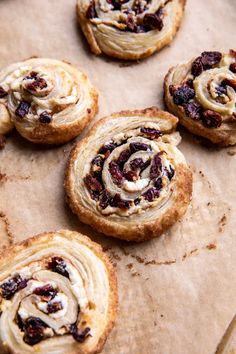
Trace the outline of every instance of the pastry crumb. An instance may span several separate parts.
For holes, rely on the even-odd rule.
[[[217,246],[215,244],[211,243],[206,246],[206,247],[208,250],[212,250],[217,248]]]
[[[221,226],[225,226],[226,224],[227,218],[225,214],[221,217],[221,218],[219,222],[219,223]]]

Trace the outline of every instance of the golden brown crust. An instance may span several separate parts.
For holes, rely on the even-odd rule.
[[[95,229],[107,235],[130,241],[141,241],[150,239],[160,235],[180,218],[184,215],[191,198],[192,192],[192,174],[188,167],[183,163],[178,164],[176,171],[176,182],[173,193],[171,207],[166,210],[160,217],[148,222],[137,221],[130,226],[122,222],[122,217],[118,222],[97,214],[82,205],[76,197],[74,187],[74,166],[80,152],[90,142],[90,137],[95,135],[97,130],[101,127],[106,125],[107,122],[118,117],[131,117],[139,115],[149,117],[157,117],[164,120],[169,119],[172,123],[172,129],[175,128],[177,121],[176,117],[155,107],[144,109],[145,110],[123,111],[114,114],[101,120],[95,124],[86,137],[75,146],[72,151],[68,162],[64,184],[66,193],[66,199],[72,210],[79,217],[81,221],[91,226]]]
[[[187,68],[193,60],[186,64],[181,64],[178,66],[170,68],[168,72],[165,77],[163,85],[164,91],[164,98],[165,104],[168,110],[173,114],[179,118],[180,124],[187,128],[191,133],[205,138],[209,140],[213,143],[222,147],[227,146],[234,145],[236,142],[236,127],[233,129],[228,128],[224,129],[221,127],[217,129],[212,128],[208,128],[203,125],[201,121],[192,119],[186,115],[184,108],[175,104],[171,95],[170,96],[169,87],[172,83],[172,79],[173,75],[178,67],[183,67]],[[184,72],[187,69],[183,69]]]
[[[185,5],[187,0],[175,0],[176,6],[174,9],[175,15],[170,28],[164,36],[157,40],[153,44],[146,48],[143,45],[143,49],[137,52],[135,49],[136,41],[134,40],[134,49],[130,48],[130,51],[127,43],[124,50],[118,48],[119,43],[116,50],[113,46],[109,46],[106,42],[105,46],[102,40],[98,40],[94,34],[93,27],[90,22],[86,17],[86,13],[83,7],[79,4],[84,1],[78,0],[77,5],[77,11],[78,21],[83,32],[90,46],[91,51],[95,54],[99,55],[103,53],[109,56],[117,58],[123,60],[137,60],[147,58],[155,52],[160,51],[164,47],[170,44],[178,31],[184,14]],[[129,35],[129,32],[126,33]],[[137,36],[140,34],[136,34]]]
[[[69,239],[75,239],[82,244],[86,246],[102,261],[106,268],[109,284],[109,294],[108,317],[107,324],[103,333],[100,337],[95,348],[92,350],[81,349],[79,342],[76,349],[65,354],[96,354],[101,352],[104,346],[108,336],[112,329],[114,325],[117,313],[118,307],[118,302],[117,281],[115,272],[114,268],[107,255],[103,251],[101,246],[94,242],[86,236],[81,234],[77,232],[73,232],[65,230],[61,230],[56,232],[45,232],[32,237],[14,245],[7,248],[0,254],[0,268],[5,267],[6,269],[6,264],[11,263],[14,258],[21,253],[21,251],[37,244],[41,246],[45,243],[45,248],[47,248],[47,244],[57,235],[61,235],[65,236]],[[20,353],[17,348],[13,351],[8,348],[6,344],[0,345],[1,353],[23,354],[20,350]]]

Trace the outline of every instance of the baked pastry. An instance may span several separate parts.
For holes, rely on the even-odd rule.
[[[235,315],[228,327],[221,341],[217,347],[215,354],[232,354],[236,353],[236,315]]]
[[[186,127],[190,132],[206,138],[212,142],[224,146],[236,144],[236,52],[232,50],[227,54],[223,54],[219,52],[204,52],[198,57],[190,61],[186,64],[181,64],[170,69],[164,81],[164,98],[169,111],[179,117],[180,123]]]
[[[0,123],[5,120],[5,131],[12,121],[21,135],[32,142],[43,144],[55,144],[64,143],[76,137],[94,116],[97,111],[97,92],[91,84],[86,76],[77,69],[68,63],[52,59],[37,58],[33,58],[8,66],[0,71]]]
[[[0,325],[0,353],[28,354],[32,353],[47,354],[83,354],[100,353],[107,337],[113,326],[117,309],[117,293],[116,280],[113,267],[99,245],[95,244],[87,237],[75,232],[64,230],[61,231],[46,233],[36,236],[5,250],[0,259],[0,306],[1,310]]]
[[[175,35],[180,25],[183,15],[186,0],[78,0],[77,7],[78,19],[83,32],[87,39],[91,48],[92,52],[98,55],[102,53],[122,59],[135,60],[147,57],[170,43]]]
[[[140,241],[156,237],[173,224],[184,214],[190,201],[192,189],[192,175],[181,152],[176,147],[180,140],[179,134],[174,132],[178,119],[170,114],[153,107],[144,110],[126,111],[115,113],[97,123],[83,140],[72,150],[67,169],[65,181],[65,186],[68,203],[81,220],[104,234],[127,240]]]

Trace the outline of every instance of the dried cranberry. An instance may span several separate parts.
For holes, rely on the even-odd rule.
[[[53,287],[51,284],[46,284],[45,286],[39,287],[36,288],[33,293],[40,296],[45,297],[47,297],[51,299],[55,297],[57,293],[57,292]]]
[[[102,209],[106,209],[109,205],[111,198],[110,193],[105,189],[104,189],[100,196],[99,203],[99,204]]]
[[[144,162],[142,158],[136,158],[131,161],[130,162],[130,168],[133,170],[142,169],[144,164]]]
[[[57,256],[53,257],[52,258],[48,265],[49,269],[50,269],[54,272],[58,273],[66,277],[67,278],[69,278],[69,274],[67,270],[66,269],[66,264],[64,260],[60,257],[55,257]]]
[[[50,313],[55,313],[63,309],[62,303],[59,301],[57,302],[49,302],[47,305],[47,312]]]
[[[155,180],[154,185],[157,190],[161,190],[163,186],[162,179],[163,178],[159,177]]]
[[[88,327],[87,327],[81,332],[79,332],[76,324],[72,324],[72,326],[71,324],[69,330],[75,340],[80,343],[84,342],[87,337],[92,335],[88,332],[90,332],[90,328]]]
[[[26,287],[27,285],[27,280],[23,279],[22,279],[20,275],[18,275],[14,277],[5,282],[0,286],[1,290],[2,297],[8,299],[9,299],[18,291]]]
[[[130,0],[107,0],[107,2],[113,5],[113,10],[120,10],[122,5]]]
[[[122,171],[121,171],[119,166],[115,161],[111,161],[109,164],[109,171],[111,175],[114,182],[119,185],[122,181],[123,179],[123,175]]]
[[[201,54],[201,61],[204,69],[209,69],[214,65],[218,64],[221,60],[222,58],[222,54],[220,52],[214,51],[206,51]]]
[[[139,198],[134,199],[134,205],[136,206],[141,202],[141,198],[137,197]]]
[[[195,77],[200,75],[204,69],[205,70],[212,68],[212,66],[218,64],[220,61],[222,57],[222,54],[219,52],[213,51],[211,52],[203,52],[200,57],[196,58],[193,63],[192,66],[191,72]]]
[[[165,172],[169,180],[171,180],[173,177],[175,173],[174,168],[173,170],[172,166],[169,166],[169,169],[165,168]]]
[[[201,105],[196,102],[191,102],[186,104],[185,103],[184,107],[186,115],[190,117],[195,120],[199,120],[201,119],[202,109]]]
[[[130,150],[129,149],[125,149],[127,150],[122,151],[120,155],[116,161],[119,165],[123,165],[129,158],[131,154]]]
[[[31,326],[26,329],[28,330],[25,330],[25,333],[23,337],[24,342],[30,345],[34,345],[38,343],[43,340],[44,336],[44,327],[38,327],[40,326],[35,327],[31,327]]]
[[[194,88],[193,84],[193,80],[191,79],[187,79],[185,82],[185,84],[191,88]]]
[[[203,124],[208,128],[217,128],[221,126],[222,122],[222,116],[218,113],[214,111],[210,110],[205,110],[202,116],[202,118]]]
[[[109,152],[113,151],[116,147],[116,144],[112,143],[110,143],[108,144],[104,145],[100,148],[99,153],[100,154],[106,154],[109,150]]]
[[[38,73],[36,71],[32,71],[31,73],[30,71],[30,77],[34,78],[37,77]]]
[[[162,168],[162,161],[160,157],[160,153],[158,153],[153,157],[152,164],[150,170],[150,178],[153,179],[157,177],[161,174]]]
[[[136,24],[134,18],[132,14],[128,14],[126,20],[126,27],[127,25],[126,29],[129,31],[134,32],[136,29]]]
[[[110,205],[113,207],[117,207],[123,209],[129,209],[132,203],[131,201],[127,200],[123,200],[120,195],[121,194],[115,194],[115,195],[110,202]]]
[[[25,101],[21,101],[17,108],[15,112],[16,116],[17,116],[22,119],[28,114],[30,107],[30,103],[29,103]]]
[[[156,188],[152,187],[153,188],[149,188],[146,192],[142,194],[145,200],[150,201],[148,202],[152,202],[154,199],[159,197],[159,192]]]
[[[92,165],[95,165],[99,167],[102,167],[104,162],[104,158],[102,156],[98,155],[92,160]]]
[[[236,63],[231,63],[229,67],[229,70],[233,72],[234,73],[236,73]],[[1,97],[1,96],[0,95],[0,97]]]
[[[217,86],[219,87],[216,87],[216,91],[218,95],[218,96],[227,95],[227,91],[226,87],[221,86]]]
[[[149,13],[147,15],[146,13],[143,19],[143,24],[147,32],[148,31],[158,29],[160,32],[163,27],[163,21],[161,17],[157,14],[153,14]]]
[[[143,19],[143,24],[145,28],[146,32],[147,31],[158,29],[160,31],[161,31],[164,25],[163,22],[163,17],[164,13],[163,12],[163,8],[161,8],[154,14],[149,13],[145,14],[145,15]]]
[[[18,289],[17,284],[16,278],[13,278],[9,280],[1,285],[0,288],[2,289],[1,293],[2,293],[3,298],[7,298],[8,299],[17,292]]]
[[[33,71],[28,74],[30,75],[28,75],[23,79],[25,80],[32,79],[36,79],[38,74],[37,72]]]
[[[47,124],[49,124],[52,120],[52,116],[49,112],[45,111],[40,114],[39,119],[40,123]]]
[[[26,85],[27,90],[32,91],[34,91],[32,92],[39,90],[37,89],[41,90],[47,87],[47,82],[42,78],[38,77],[34,77],[34,81]]]
[[[92,198],[94,199],[98,199],[99,195],[102,191],[103,189],[102,185],[97,179],[93,177],[89,174],[84,178],[84,182],[88,188],[90,192]]]
[[[91,169],[91,173],[92,171],[93,176],[98,177],[102,174],[101,173],[103,166],[104,162],[104,158],[100,155],[98,155],[92,160],[91,165],[92,163]]]
[[[136,178],[138,178],[136,173],[135,172],[130,170],[131,171],[124,172],[124,178],[128,180],[129,181],[134,181],[138,179]]]
[[[236,51],[231,49],[229,52],[230,56],[234,57],[236,60]]]
[[[235,90],[233,91],[236,91],[236,80],[230,79],[224,79],[221,83],[222,87],[230,86],[231,87]]]
[[[30,317],[25,321],[24,326],[25,331],[23,339],[25,342],[26,343],[30,345],[34,345],[40,342],[44,337],[44,329],[48,327],[46,323],[41,320],[40,318],[34,317]]]
[[[158,130],[153,128],[146,128],[144,127],[139,130],[147,137],[152,140],[155,139],[156,139],[162,135],[161,131]]]
[[[203,66],[202,62],[201,57],[197,57],[193,62],[192,64],[191,71],[192,75],[195,77],[199,76],[203,71]]]
[[[90,4],[86,12],[86,18],[88,19],[92,19],[97,17],[97,13],[95,7],[95,3],[94,1],[90,1]]]
[[[0,86],[0,99],[6,97],[8,94],[8,92],[4,90],[2,86]]]
[[[173,100],[176,105],[183,105],[187,103],[192,99],[194,98],[195,94],[195,93],[194,89],[191,88],[185,84],[175,90],[173,96]]]
[[[135,143],[130,143],[130,148],[132,153],[134,153],[141,150],[146,151],[150,149],[149,145],[148,145],[144,143],[137,142]]]

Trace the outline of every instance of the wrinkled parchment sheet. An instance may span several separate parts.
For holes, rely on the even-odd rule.
[[[80,223],[65,204],[63,186],[64,172],[68,156],[74,142],[55,148],[38,147],[26,141],[15,132],[9,136],[5,149],[0,152],[0,230],[1,244],[6,244],[8,235],[15,240],[21,240],[41,232],[66,228],[80,231],[103,245],[117,269],[119,285],[119,313],[116,325],[108,340],[103,352],[107,354],[213,354],[227,327],[236,312],[236,208],[235,203],[236,147],[217,149],[180,129],[183,138],[180,148],[185,155],[194,175],[194,189],[192,202],[185,217],[160,238],[141,244],[129,244],[97,234],[91,228]],[[127,109],[144,108],[155,104],[163,108],[162,94],[162,82],[169,67],[197,55],[204,50],[227,50],[235,47],[236,19],[236,0],[188,0],[184,19],[180,31],[171,45],[148,59],[138,63],[124,63],[105,57],[96,57],[92,55],[76,23],[75,0],[0,0],[0,67],[35,55],[68,60],[87,73],[100,94],[100,110],[96,120],[112,112]]]

